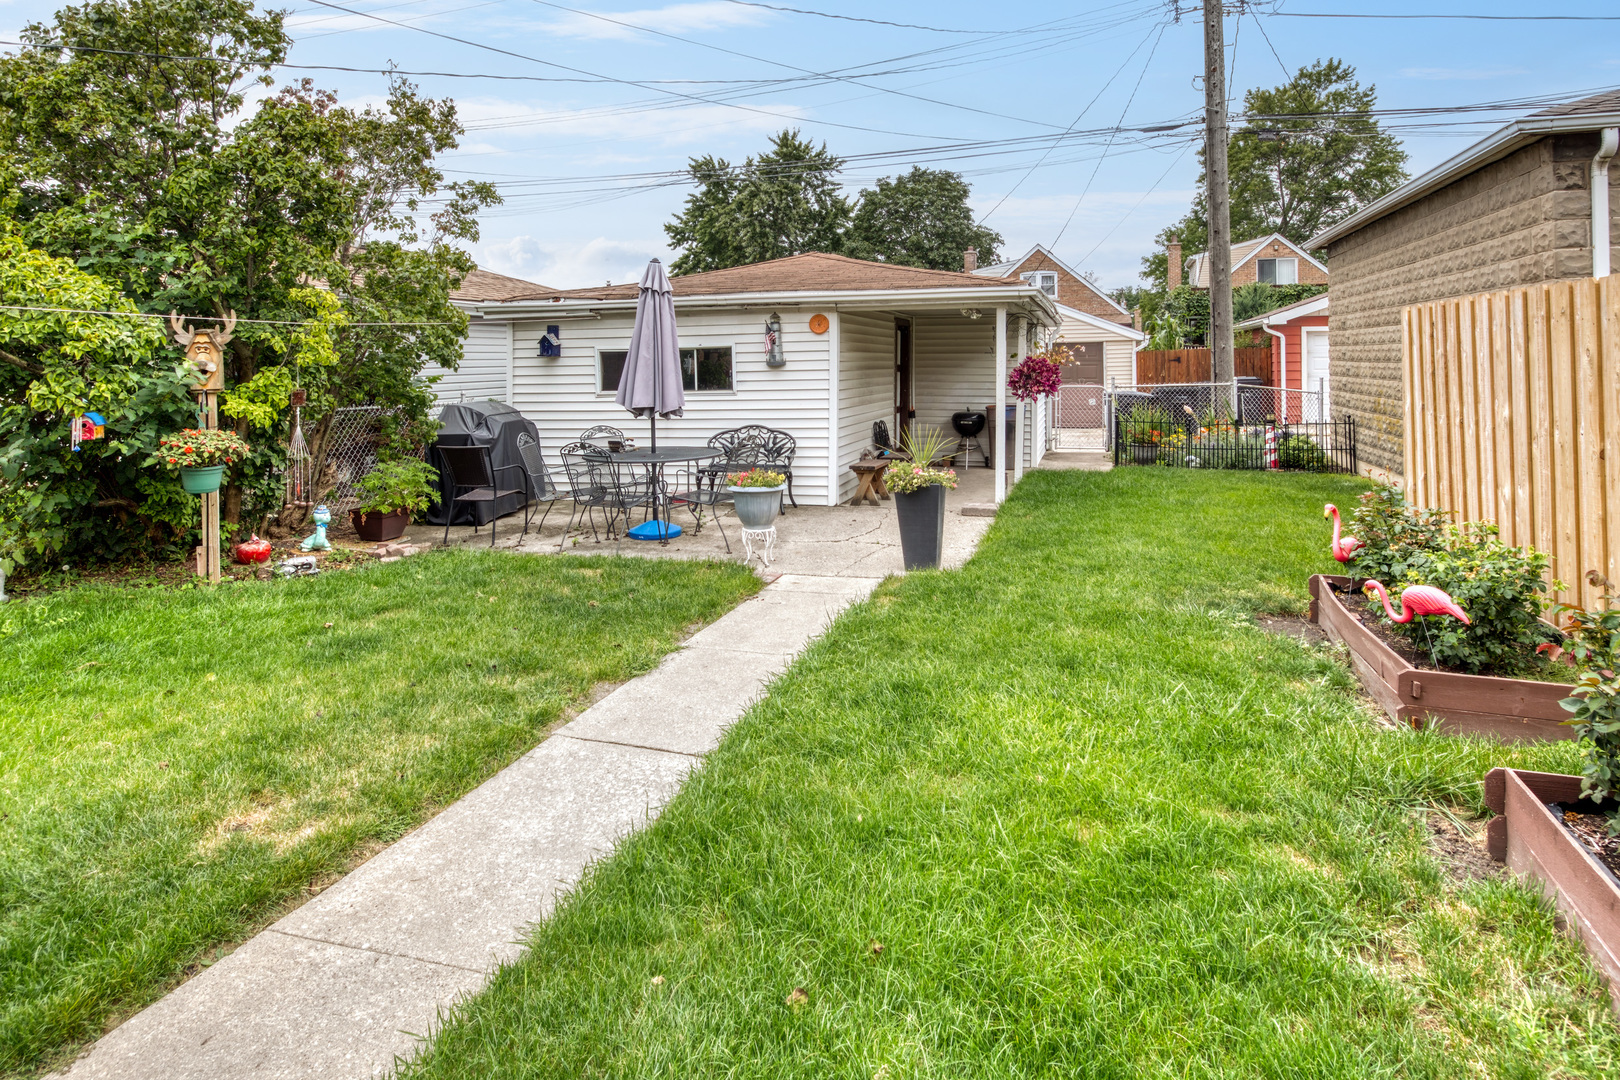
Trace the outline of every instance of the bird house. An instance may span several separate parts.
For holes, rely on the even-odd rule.
[[[548,325],[545,332],[540,339],[539,346],[539,355],[544,358],[561,357],[560,326],[556,325]]]
[[[185,351],[187,359],[197,370],[198,380],[194,387],[195,391],[214,392],[224,388],[224,346],[232,340],[236,317],[233,311],[226,314],[223,327],[216,330],[195,330],[171,310],[169,318],[170,328],[176,343]]]

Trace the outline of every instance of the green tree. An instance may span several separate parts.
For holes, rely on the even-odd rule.
[[[673,245],[681,252],[670,268],[676,274],[694,273],[814,251],[836,252],[842,249],[842,233],[850,218],[850,206],[839,190],[837,178],[844,161],[800,136],[798,130],[784,130],[772,139],[772,150],[735,168],[723,159],[708,157],[690,159],[688,170],[699,189],[686,199],[685,209],[664,227]]]
[[[403,441],[421,438],[431,397],[415,376],[424,360],[455,367],[465,320],[447,298],[472,263],[460,246],[477,238],[476,213],[497,198],[488,184],[447,184],[433,161],[462,134],[452,102],[425,99],[406,81],[394,80],[384,107],[346,109],[307,82],[284,89],[243,119],[243,93],[288,47],[280,13],[257,14],[248,0],[94,0],[23,31],[30,48],[0,61],[0,141],[14,160],[13,203],[27,242],[111,282],[144,311],[218,316],[233,310],[241,320],[227,357],[224,414],[257,448],[244,485],[226,490],[225,520],[255,520],[280,503],[276,472],[286,431],[286,393],[296,379],[312,392],[304,420],[322,434],[334,407],[365,401],[394,407]],[[151,54],[216,56],[218,63],[153,61]],[[116,54],[62,50],[56,44],[123,50]],[[309,322],[309,331],[274,325],[275,320]]]
[[[845,238],[844,253],[857,258],[942,270],[962,270],[964,250],[971,247],[978,249],[981,265],[998,261],[1002,235],[977,223],[968,203],[970,188],[959,173],[916,167],[899,177],[879,179],[874,189],[863,190]]]
[[[1331,57],[1303,68],[1286,84],[1268,89],[1250,89],[1244,96],[1245,123],[1232,134],[1229,151],[1232,235],[1238,242],[1278,232],[1298,245],[1394,189],[1407,179],[1405,154],[1398,141],[1367,113],[1376,107],[1376,88],[1358,83],[1355,68]],[[1158,249],[1143,260],[1143,277],[1161,291],[1166,285],[1165,243],[1179,239],[1187,256],[1207,247],[1206,177],[1201,170],[1194,204],[1185,218],[1158,234]]]

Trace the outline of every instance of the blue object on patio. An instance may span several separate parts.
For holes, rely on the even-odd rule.
[[[683,526],[655,518],[646,521],[629,529],[627,535],[632,539],[646,541],[661,541],[678,537],[683,534]]]

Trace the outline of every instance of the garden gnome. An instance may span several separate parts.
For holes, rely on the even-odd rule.
[[[307,551],[316,550],[330,550],[331,546],[326,535],[327,527],[331,520],[331,514],[328,508],[323,504],[316,507],[312,516],[314,522],[316,526],[315,532],[301,543],[301,550]]]

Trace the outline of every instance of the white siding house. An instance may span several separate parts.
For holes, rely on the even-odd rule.
[[[883,420],[895,436],[907,420],[949,429],[950,415],[957,410],[994,408],[998,390],[995,330],[999,321],[1008,328],[1001,363],[1010,368],[1036,330],[1058,327],[1058,309],[1039,289],[1020,281],[878,264],[819,253],[673,278],[680,347],[702,358],[694,381],[708,378],[710,385],[688,385],[683,417],[658,421],[659,444],[703,444],[718,431],[756,423],[785,431],[797,440],[793,489],[799,503],[831,504],[851,498],[856,483],[848,468],[872,442],[873,422]],[[543,451],[554,465],[560,449],[593,425],[611,424],[645,445],[648,422],[633,418],[614,402],[617,355],[627,347],[635,318],[635,284],[494,300],[469,305],[480,327],[508,326],[510,399],[539,429]],[[781,321],[782,366],[767,365],[766,320],[774,315]],[[1031,412],[1024,464],[1037,462],[1045,443]],[[553,326],[561,343],[556,355],[541,356],[541,338]],[[898,413],[908,397],[915,416]]]
[[[437,405],[490,399],[510,403],[512,364],[511,322],[486,320],[479,312],[479,305],[516,296],[548,295],[557,292],[537,283],[474,269],[451,295],[451,303],[469,315],[469,326],[458,368],[454,372],[432,364],[424,365],[420,373],[423,378],[437,378],[432,387]]]

